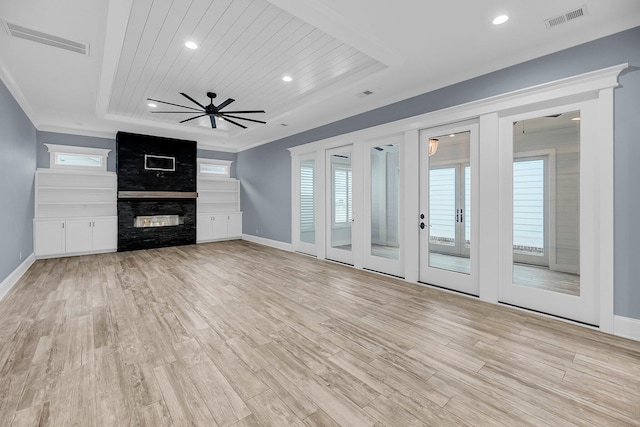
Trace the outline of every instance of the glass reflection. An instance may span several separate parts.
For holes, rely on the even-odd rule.
[[[300,241],[306,243],[315,244],[315,160],[309,159],[300,162]]]
[[[352,183],[351,152],[345,152],[338,154],[332,155],[330,159],[331,165],[331,190],[332,216],[331,239],[331,248],[351,251],[352,235]]]
[[[371,171],[371,255],[395,260],[399,259],[399,195],[400,191],[399,184],[399,144],[372,147],[370,151]]]
[[[429,209],[428,216],[429,238],[429,263],[430,267],[448,270],[470,275],[471,217],[471,169],[469,164],[470,154],[470,132],[461,132],[456,134],[444,135],[430,138],[429,149]]]
[[[514,122],[513,127],[513,283],[572,295],[580,295],[580,277],[579,273],[580,245],[580,112],[576,111]]]

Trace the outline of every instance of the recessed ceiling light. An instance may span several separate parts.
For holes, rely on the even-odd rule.
[[[286,75],[282,77],[282,80],[286,82],[291,82],[293,80],[291,76]]]
[[[506,15],[501,15],[494,18],[494,20],[492,22],[493,25],[499,25],[504,23],[510,18]]]
[[[570,120],[574,121],[579,121],[582,119],[579,117],[575,117]]]
[[[191,41],[187,41],[185,44],[185,48],[186,46],[189,50],[190,49],[194,50],[198,48],[198,46],[195,42]]]
[[[153,103],[148,103],[148,107],[155,108],[157,107],[157,104]]]
[[[449,137],[455,137],[455,134],[451,133],[453,134],[449,134]]]

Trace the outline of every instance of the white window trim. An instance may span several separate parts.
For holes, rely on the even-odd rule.
[[[197,172],[198,176],[214,178],[230,178],[230,173],[231,165],[234,161],[203,158],[197,158]],[[226,171],[225,174],[203,173],[201,171],[201,166],[202,164],[217,166],[224,166]]]
[[[108,154],[112,151],[111,149],[91,148],[92,147],[73,146],[44,143],[45,146],[50,154],[50,168],[55,169],[68,169],[83,170],[106,171]],[[56,159],[58,154],[73,155],[84,155],[100,157],[101,161],[99,166],[68,165],[57,163]]]

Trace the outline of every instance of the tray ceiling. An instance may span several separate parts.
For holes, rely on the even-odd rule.
[[[265,110],[266,114],[246,117],[272,122],[286,111],[304,102],[307,97],[330,86],[365,77],[384,69],[385,65],[264,0],[237,1],[225,0],[199,0],[191,2],[163,2],[137,1],[133,3],[113,85],[108,111],[112,115],[174,124],[191,116],[183,114],[152,114],[146,97],[192,107],[196,106],[178,93],[185,92],[203,105],[209,102],[206,93],[210,91],[219,94],[213,103],[218,104],[229,98],[237,100],[226,110]],[[244,122],[248,130],[219,121],[218,127],[229,135],[254,131],[260,124]],[[211,128],[209,119],[205,117],[184,124],[183,126]],[[159,105],[155,110],[188,111],[177,107]],[[187,40],[197,42],[198,50],[186,49],[184,45]],[[285,74],[294,79],[288,83],[282,80]]]

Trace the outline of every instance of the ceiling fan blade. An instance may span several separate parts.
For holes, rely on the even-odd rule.
[[[218,111],[225,107],[236,100],[229,98],[228,99],[216,107],[217,112]]]
[[[210,116],[210,120],[211,122],[212,128],[217,128],[215,119],[214,115],[210,115],[209,118]]]
[[[223,117],[225,121],[229,122],[244,129],[247,129],[247,127],[232,120],[227,117]]]
[[[248,110],[246,111],[228,111],[223,113],[226,114],[240,114],[257,113],[265,113],[265,111],[263,110]]]
[[[192,111],[149,111],[152,113],[179,113],[194,114],[194,112]],[[203,112],[204,113],[206,111],[196,110],[195,111]]]
[[[204,114],[196,116],[180,121],[179,123],[182,123],[202,117],[207,116],[207,114]]]
[[[180,92],[181,96],[182,95],[194,103],[199,106],[203,109],[205,109],[205,107],[201,104],[195,100],[185,93]]]
[[[226,113],[219,113],[219,115],[224,117],[225,118],[229,117],[237,119],[249,121],[259,123],[266,124],[266,122],[264,121],[257,120],[246,118],[241,117],[233,115],[230,115]]]
[[[201,110],[191,107],[181,105],[163,101],[150,98],[147,98],[147,100],[161,103],[175,106],[183,108],[185,108],[197,111],[201,111]]]

